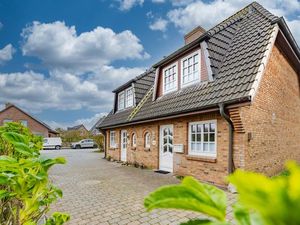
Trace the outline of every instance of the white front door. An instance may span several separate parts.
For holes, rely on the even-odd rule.
[[[159,166],[160,170],[171,172],[173,172],[173,125],[164,125],[160,127],[160,162]]]
[[[127,161],[127,132],[126,130],[122,130],[121,133],[121,161],[125,161],[123,162]]]

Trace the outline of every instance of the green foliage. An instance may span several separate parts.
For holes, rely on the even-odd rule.
[[[97,145],[97,147],[98,147],[100,151],[104,151],[104,139],[103,135],[96,135],[92,136],[92,138]]]
[[[19,224],[34,225],[38,223],[41,219],[49,210],[49,205],[62,195],[62,191],[51,184],[49,180],[48,173],[49,168],[56,164],[65,164],[64,158],[48,159],[40,157],[39,150],[42,147],[41,138],[33,136],[28,129],[17,123],[7,123],[4,127],[0,127],[0,148],[1,152],[0,157],[0,224]],[[51,224],[63,224],[63,221],[67,220],[68,216],[61,214],[56,214],[51,217],[53,222],[59,221]]]
[[[68,221],[70,218],[71,217],[67,214],[56,212],[52,214],[52,217],[47,219],[45,225],[61,225]]]
[[[237,188],[238,192],[238,201],[233,207],[235,222],[234,224],[243,225],[296,225],[300,224],[300,167],[294,162],[287,163],[287,170],[288,176],[278,176],[270,178],[260,174],[238,170],[228,178],[229,182]],[[225,221],[226,203],[226,194],[221,190],[213,186],[201,183],[190,177],[185,177],[181,184],[162,187],[158,189],[145,198],[144,205],[148,210],[152,210],[156,208],[171,208],[196,211],[205,214],[212,219],[198,220],[192,220],[183,224],[188,225],[204,224],[207,225],[229,225],[230,223]]]
[[[33,135],[28,128],[23,126],[19,123],[15,122],[5,123],[5,125],[0,128],[0,155],[5,155],[12,156],[16,158],[22,157],[23,158],[34,156],[39,156],[39,150],[42,149],[42,138],[38,136]]]
[[[60,132],[60,136],[62,140],[62,142],[65,147],[69,147],[72,142],[77,142],[83,139],[87,139],[92,138],[92,136],[90,132],[81,130],[62,130],[61,128]]]
[[[192,177],[186,177],[180,185],[173,185],[159,188],[155,192],[151,194],[146,198],[144,203],[146,208],[149,210],[156,208],[170,208],[190,210],[203,213],[219,220],[224,221],[226,213],[226,196],[224,192],[217,188],[213,186],[205,184],[200,183]]]

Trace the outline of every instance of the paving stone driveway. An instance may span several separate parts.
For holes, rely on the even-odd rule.
[[[50,172],[51,178],[55,184],[63,190],[64,196],[52,207],[52,211],[59,211],[68,212],[71,216],[71,221],[67,224],[89,224],[87,225],[99,224],[179,224],[191,218],[199,217],[199,214],[195,214],[187,211],[167,210],[155,210],[149,213],[144,210],[143,203],[144,197],[159,186],[179,183],[178,179],[169,174],[165,175],[155,173],[150,170],[143,170],[128,166],[124,166],[115,162],[109,162],[103,159],[103,154],[94,152],[94,150],[65,150],[53,151],[43,151],[43,155],[50,157],[64,156],[67,160],[67,165],[58,165],[52,168]],[[229,201],[234,202],[234,196],[229,193]],[[231,214],[229,210],[228,214],[231,218]]]

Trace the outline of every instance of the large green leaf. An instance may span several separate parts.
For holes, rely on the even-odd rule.
[[[25,156],[33,156],[33,152],[31,148],[27,145],[23,143],[19,142],[13,143],[14,146],[16,151],[24,155]]]
[[[179,225],[230,225],[229,223],[225,222],[216,221],[205,219],[192,219],[194,220],[190,220],[187,222],[182,223]]]
[[[145,198],[144,204],[147,210],[152,210],[156,208],[171,208],[189,210],[203,213],[210,216],[215,218],[221,221],[225,221],[226,207],[224,201],[226,202],[226,194],[222,191],[218,191],[216,187],[209,187],[200,183],[195,179],[191,177],[185,177],[181,184],[162,187],[158,189]],[[211,194],[219,196],[210,197]],[[219,202],[215,201],[218,198]]]
[[[5,132],[1,134],[2,138],[11,143],[19,142],[24,143],[28,143],[28,141],[24,135],[14,132]]]
[[[48,218],[45,224],[46,225],[61,225],[68,221],[69,221],[70,217],[69,215],[65,213],[56,212],[52,214],[51,218]]]
[[[229,181],[235,185],[239,194],[239,200],[247,209],[252,210],[257,213],[266,225],[284,225],[282,224],[296,225],[300,224],[300,218],[299,214],[300,210],[300,168],[294,163],[289,163],[287,167],[290,174],[289,176],[278,176],[273,178],[269,178],[263,175],[239,170],[229,177]]]
[[[10,196],[10,192],[9,192],[6,190],[0,190],[0,200],[9,196]]]

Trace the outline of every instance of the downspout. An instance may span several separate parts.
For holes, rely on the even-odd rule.
[[[229,116],[225,112],[224,104],[222,103],[223,104],[219,104],[220,112],[221,116],[227,121],[229,130],[229,141],[228,158],[228,174],[232,174],[234,171],[233,151],[233,124]]]

